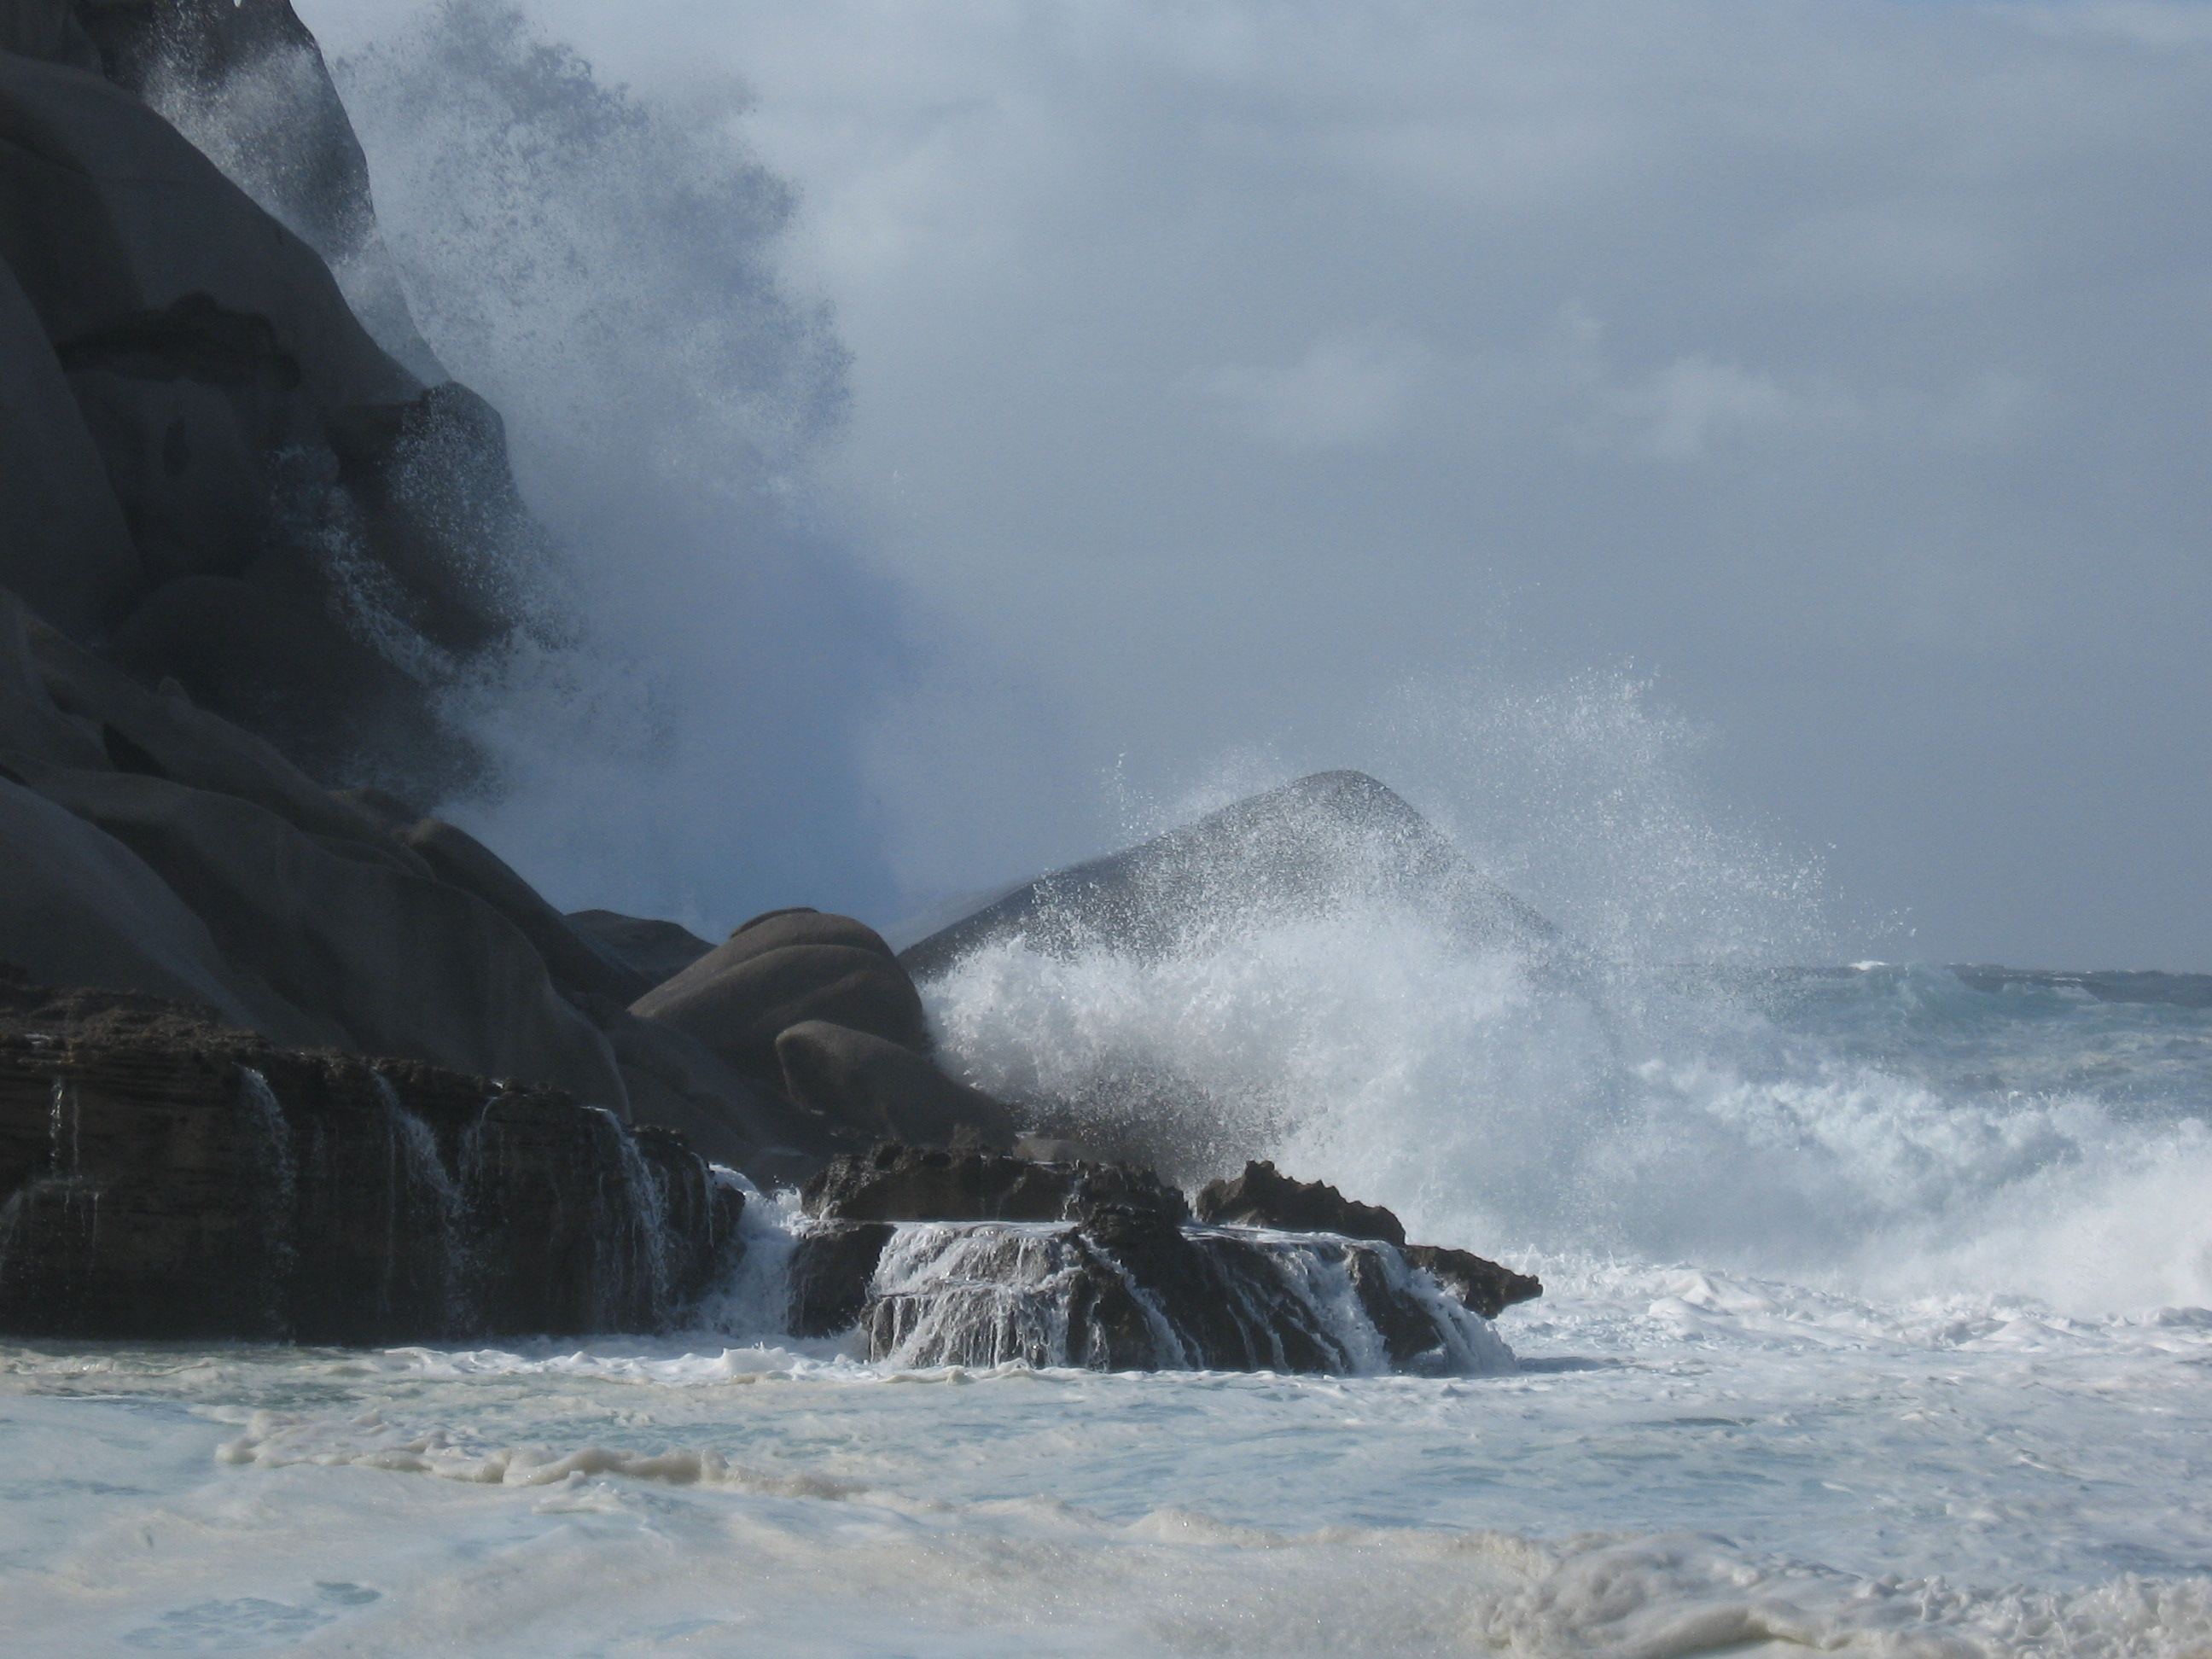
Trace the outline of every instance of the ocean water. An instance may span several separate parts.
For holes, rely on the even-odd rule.
[[[1400,1207],[1415,1237],[1490,1252],[1543,1275],[1547,1294],[1497,1322],[1513,1367],[1458,1378],[881,1368],[771,1330],[781,1206],[757,1206],[754,1262],[696,1332],[476,1352],[10,1344],[0,1351],[0,1595],[10,1654],[216,1652],[908,1656],[1862,1653],[2172,1655],[2212,1652],[2212,1265],[2204,1205],[2212,1013],[2034,986],[1978,991],[1946,970],[1870,966],[1814,976],[1612,970],[1570,982],[1514,963],[1453,957],[1407,918],[1262,936],[1179,963],[981,958],[933,993],[949,1053],[975,1077],[1106,1111],[1103,1073],[1172,1078],[1200,1124],[1176,1157],[1253,1134],[1286,1166]],[[1310,973],[1334,957],[1366,941],[1364,975]]]

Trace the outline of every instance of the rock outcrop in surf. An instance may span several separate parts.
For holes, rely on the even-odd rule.
[[[1503,1304],[1480,1309],[1393,1242],[1316,1226],[1193,1224],[1184,1195],[1146,1172],[1113,1164],[1043,1163],[1001,1155],[884,1146],[863,1158],[839,1158],[807,1185],[804,1199],[814,1219],[799,1238],[790,1267],[792,1328],[805,1335],[854,1330],[872,1358],[907,1365],[1027,1364],[1109,1370],[1177,1368],[1341,1373],[1389,1370],[1462,1372],[1497,1368],[1505,1357],[1485,1323]],[[1483,1262],[1518,1302],[1540,1293],[1536,1281]],[[1337,1200],[1346,1217],[1388,1215]]]

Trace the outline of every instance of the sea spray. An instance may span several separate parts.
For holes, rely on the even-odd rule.
[[[1173,948],[1140,952],[1079,939],[1003,940],[974,951],[924,987],[948,1064],[1057,1134],[1154,1162],[1188,1185],[1261,1156],[1397,1210],[1417,1235],[1493,1254],[1699,1263],[1880,1294],[2035,1295],[2081,1313],[2212,1301],[2212,1234],[2187,1196],[2212,1170],[2212,1032],[2201,1009],[2097,1000],[2081,989],[2025,984],[1980,988],[1942,969],[1875,964],[1814,970],[1802,965],[1823,937],[1817,872],[1704,804],[1680,732],[1633,681],[1587,679],[1546,692],[1425,695],[1399,718],[1408,793],[1478,863],[1563,924],[1569,943],[1555,952],[1472,945],[1430,911],[1352,884],[1296,912],[1241,903],[1230,878],[1212,914],[1179,916]]]
[[[726,926],[791,896],[879,915],[896,905],[859,775],[859,736],[900,658],[896,599],[822,521],[809,482],[817,453],[843,422],[847,366],[825,307],[785,279],[782,244],[797,198],[741,142],[735,93],[688,106],[648,102],[596,80],[587,64],[495,0],[447,0],[334,67],[368,161],[384,237],[422,331],[452,374],[489,397],[504,416],[523,493],[565,549],[540,598],[571,626],[539,630],[456,705],[459,716],[502,765],[504,792],[453,809],[556,900]]]

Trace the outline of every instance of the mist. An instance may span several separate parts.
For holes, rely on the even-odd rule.
[[[1324,765],[1374,769],[1562,921],[1619,935],[1640,895],[1692,893],[1652,949],[2212,969],[2204,821],[2212,255],[2196,202],[2212,150],[2212,8],[1765,3],[932,5],[537,0],[528,16],[582,56],[558,70],[520,36],[460,50],[420,9],[304,0],[355,108],[400,276],[430,345],[507,413],[525,489],[569,547],[592,644],[518,675],[478,718],[507,738],[514,787],[474,822],[554,896],[725,924],[769,903],[834,904],[878,918],[1097,850],[1192,807]]]

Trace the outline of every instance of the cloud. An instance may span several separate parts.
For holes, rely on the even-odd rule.
[[[1599,431],[1609,428],[1627,451],[1663,460],[1686,463],[1708,460],[1718,446],[1814,427],[1835,428],[1850,422],[1854,411],[1844,398],[1788,391],[1771,376],[1698,354],[1678,358],[1630,385],[1599,393]]]
[[[1297,362],[1285,365],[1226,365],[1188,376],[1182,384],[1187,391],[1219,404],[1237,423],[1265,441],[1294,450],[1376,445],[1391,434],[1406,415],[1409,399],[1428,371],[1427,354],[1414,342],[1397,338],[1381,330],[1328,334],[1316,340]]]

